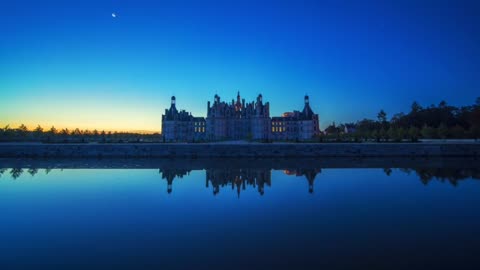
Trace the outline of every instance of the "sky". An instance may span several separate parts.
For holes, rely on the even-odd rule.
[[[389,117],[400,111],[408,112],[414,100],[423,105],[438,104],[442,99],[455,106],[473,104],[480,92],[480,1],[280,1],[114,1],[88,0],[78,1],[0,0],[0,125],[18,126],[21,122],[32,128],[36,125],[87,129],[161,131],[161,115],[170,104],[171,95],[176,95],[177,108],[186,110],[197,116],[206,116],[208,102],[217,93],[223,100],[232,101],[238,91],[247,102],[253,101],[260,92],[264,101],[270,101],[270,114],[275,117],[286,111],[302,110],[304,94],[309,94],[312,109],[319,114],[321,127],[375,117],[379,110],[384,109]]]

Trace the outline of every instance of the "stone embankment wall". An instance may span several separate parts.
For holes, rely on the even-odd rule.
[[[180,158],[229,158],[244,157],[251,158],[324,157],[476,157],[480,156],[480,143],[334,143],[320,144],[298,143],[280,143],[262,144],[258,143],[244,144],[123,144],[26,144],[20,143],[16,144],[9,143],[0,145],[0,157],[16,158],[31,157],[59,158],[78,157],[117,157],[126,158],[135,157],[148,158],[153,157]]]

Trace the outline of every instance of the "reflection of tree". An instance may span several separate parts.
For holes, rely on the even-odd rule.
[[[389,176],[391,175],[392,171],[392,169],[390,168],[384,168],[383,170],[386,175]]]
[[[45,174],[48,175],[52,169],[50,168],[46,168],[45,170]]]
[[[20,177],[23,172],[23,169],[21,168],[12,168],[10,171],[11,177],[14,179],[18,179],[16,178]]]
[[[288,170],[284,170],[284,173],[288,175],[303,176],[305,176],[307,179],[309,187],[309,193],[313,193],[313,191],[314,181],[317,175],[317,174],[321,172],[321,169],[286,169]]]
[[[33,177],[36,173],[37,175],[38,170],[39,169],[33,168],[28,169],[27,172]]]
[[[247,186],[257,187],[259,193],[262,195],[264,194],[264,188],[265,184],[269,186],[271,185],[271,169],[206,169],[206,187],[209,187],[209,181],[213,188],[213,194],[215,195],[219,193],[220,187],[224,187],[231,184],[232,189],[236,189],[239,197],[241,190],[245,190]]]
[[[0,168],[0,178],[7,169],[5,168]]]
[[[175,177],[180,178],[184,178],[182,177],[188,174],[189,174],[190,170],[174,169],[159,169],[159,173],[161,174],[162,178],[167,180],[167,192],[170,194],[172,191],[172,184]]]
[[[454,186],[458,186],[458,181],[468,179],[480,179],[480,169],[468,169],[462,168],[464,169],[448,168],[425,168],[407,169],[399,169],[403,172],[410,174],[411,172],[415,172],[419,178],[421,182],[426,186],[430,181],[435,180],[442,182],[447,181]]]

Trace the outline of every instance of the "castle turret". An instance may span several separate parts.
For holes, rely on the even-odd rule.
[[[310,109],[309,100],[309,96],[307,95],[305,95],[304,100],[304,108],[302,112],[302,117],[305,119],[311,119],[311,118],[314,114],[311,108]]]

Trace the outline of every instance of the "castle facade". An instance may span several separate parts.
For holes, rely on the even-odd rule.
[[[269,102],[264,103],[262,95],[258,95],[255,101],[248,103],[240,97],[240,93],[237,93],[237,98],[229,102],[222,101],[218,95],[214,96],[213,104],[207,102],[207,118],[195,117],[183,110],[178,111],[176,107],[176,98],[172,96],[170,108],[165,110],[165,114],[162,117],[162,133],[165,142],[173,142],[215,141],[222,140],[290,140],[303,141],[308,140],[319,134],[319,116],[313,112],[309,104],[309,97],[306,95],[304,100],[305,104],[303,110],[284,113],[281,117],[270,117],[270,106]]]

